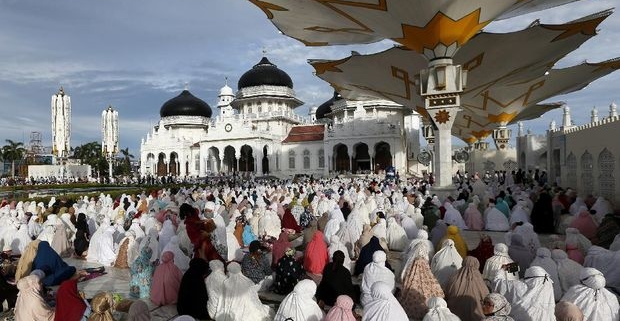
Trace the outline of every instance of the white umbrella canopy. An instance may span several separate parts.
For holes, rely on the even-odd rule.
[[[369,43],[387,39],[391,39],[410,49],[423,53],[428,57],[441,56],[451,56],[472,37],[488,24],[494,20],[525,14],[569,3],[576,0],[532,0],[526,1],[504,0],[449,0],[439,1],[417,0],[362,0],[356,1],[334,0],[249,0],[262,10],[277,28],[287,35],[311,46]]]
[[[598,64],[585,64],[563,69],[550,69],[557,61],[595,35],[597,26],[612,13],[610,9],[575,21],[558,25],[546,25],[535,22],[523,30],[504,34],[480,33],[454,55],[454,61],[468,71],[467,87],[461,95],[462,111],[457,114],[452,133],[468,142],[488,136],[499,124],[506,125],[521,118],[519,114],[556,95],[568,93],[582,88],[591,82],[615,70],[614,60]],[[332,61],[311,59],[310,64],[315,68],[317,76],[327,81],[346,99],[363,99],[378,98],[391,100],[414,109],[424,116],[427,116],[422,97],[418,93],[418,72],[428,64],[422,55],[402,47],[394,47],[383,52],[367,55],[353,55],[344,59]],[[559,106],[551,104],[531,112],[535,115]]]

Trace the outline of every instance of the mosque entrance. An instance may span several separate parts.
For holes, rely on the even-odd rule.
[[[220,157],[219,150],[215,147],[210,147],[208,153],[208,158],[206,163],[207,173],[208,174],[214,173],[218,173],[221,171],[220,166]]]
[[[241,153],[239,163],[239,170],[241,171],[250,172],[254,172],[254,160],[253,151],[251,147],[247,145],[243,145],[241,148]]]
[[[360,143],[354,146],[354,153],[353,172],[371,170],[371,160],[368,149],[368,145],[364,143]]]
[[[350,158],[348,154],[348,150],[346,145],[343,144],[339,144],[334,147],[335,152],[334,159],[334,170],[337,171],[350,171]]]
[[[262,165],[263,174],[265,174],[269,173],[269,166],[268,151],[267,146],[266,144],[263,148],[263,152]]]
[[[387,167],[392,165],[392,157],[389,144],[385,142],[380,142],[375,145],[375,171],[385,170]]]
[[[157,164],[156,175],[159,177],[166,176],[167,174],[167,170],[165,161],[166,157],[164,153],[160,153],[158,156],[158,160]]]
[[[224,167],[223,171],[228,172],[236,172],[237,170],[237,161],[235,155],[235,148],[229,145],[225,147],[224,152],[224,160],[223,158]]]
[[[169,174],[172,176],[176,176],[180,173],[178,173],[178,168],[177,164],[178,160],[178,156],[176,152],[172,152],[170,155],[169,170]]]

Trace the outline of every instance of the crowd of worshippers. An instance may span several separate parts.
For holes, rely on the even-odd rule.
[[[3,249],[0,294],[2,305],[14,310],[15,320],[114,320],[113,310],[128,311],[128,320],[150,320],[149,306],[175,305],[181,318],[224,320],[328,321],[355,320],[383,321],[414,320],[620,320],[618,301],[614,293],[620,292],[620,270],[614,267],[620,260],[619,223],[611,204],[603,198],[579,198],[574,191],[517,184],[490,186],[478,178],[459,187],[457,198],[442,199],[421,190],[416,181],[389,182],[363,178],[309,179],[302,182],[251,181],[235,186],[222,185],[160,190],[136,195],[85,197],[76,201],[54,198],[48,203],[3,201],[0,207],[0,245]],[[120,301],[105,291],[87,299],[78,290],[78,282],[90,279],[97,271],[76,270],[62,259],[68,255],[104,266],[128,270],[130,300]],[[469,249],[461,234],[462,230],[478,231],[505,231],[505,242],[495,244],[482,232],[477,248]],[[270,292],[284,297],[276,310],[262,302],[259,295]],[[555,233],[550,244],[541,245],[538,233]]]

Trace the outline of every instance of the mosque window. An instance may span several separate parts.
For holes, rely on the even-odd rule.
[[[325,163],[324,150],[322,149],[321,148],[318,152],[318,167],[320,168],[324,168],[325,165],[323,164]]]
[[[196,154],[194,158],[195,162],[195,170],[198,171],[200,170],[200,155],[198,154]]]
[[[303,155],[303,163],[304,169],[310,169],[310,151],[308,150],[304,150]]]
[[[583,188],[583,192],[586,194],[593,193],[593,172],[592,174],[593,166],[593,158],[591,154],[586,150],[581,157],[581,184]]]
[[[292,150],[288,152],[289,158],[289,169],[295,169],[295,152]]]
[[[613,173],[615,165],[614,155],[605,147],[601,153],[600,153],[598,158],[599,176],[599,189],[601,195],[608,199],[615,199],[615,179]]]
[[[577,163],[576,156],[571,152],[568,156],[566,161],[568,170],[567,175],[567,182],[568,186],[573,187],[573,188],[577,186]]]

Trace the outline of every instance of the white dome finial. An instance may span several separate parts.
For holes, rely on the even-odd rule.
[[[591,122],[593,123],[598,122],[599,118],[598,120],[598,112],[595,106],[594,106],[591,112]]]
[[[617,105],[614,103],[616,102],[612,102],[609,107],[609,117],[611,118],[616,117],[618,116],[617,111]]]

